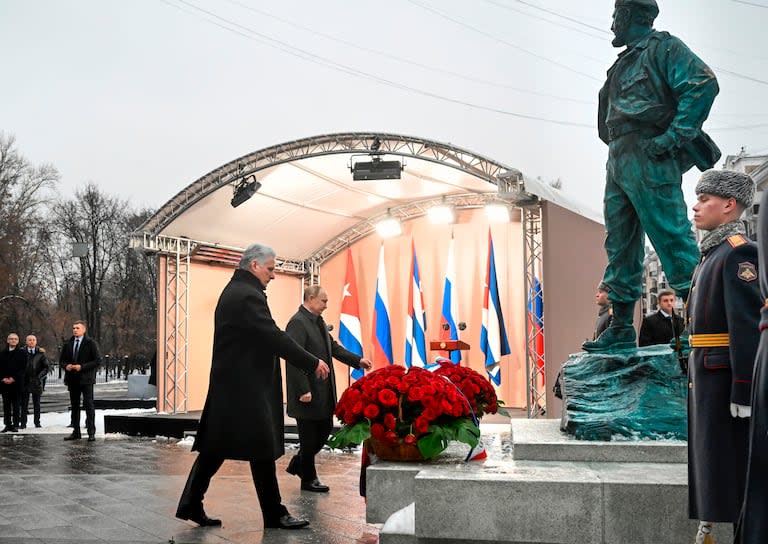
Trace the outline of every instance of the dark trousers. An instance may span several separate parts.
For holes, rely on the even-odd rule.
[[[41,411],[40,407],[41,393],[26,391],[21,394],[20,421],[22,426],[26,426],[28,420],[29,402],[31,396],[33,405],[33,420],[35,425],[40,425],[40,415]]]
[[[251,474],[259,500],[264,522],[275,522],[288,513],[287,509],[282,504],[278,484],[275,461],[271,460],[257,461],[250,461]],[[193,512],[197,509],[202,509],[202,502],[211,480],[225,460],[217,456],[200,453],[193,465],[178,505],[178,511],[189,511]]]
[[[86,417],[86,428],[89,436],[95,436],[95,410],[93,388],[93,384],[72,384],[68,385],[71,405],[73,430],[73,434],[80,435],[80,398],[82,394],[82,402]]]
[[[20,394],[18,388],[9,388],[3,390],[2,395],[3,406],[4,424],[6,428],[17,427],[20,425]]]
[[[297,426],[299,437],[300,447],[299,452],[296,456],[299,469],[299,474],[303,482],[310,483],[317,478],[317,473],[315,463],[315,456],[324,446],[332,429],[332,416],[322,420],[297,419]]]

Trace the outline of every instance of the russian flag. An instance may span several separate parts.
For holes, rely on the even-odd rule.
[[[527,306],[529,323],[528,332],[529,352],[535,353],[536,359],[536,365],[540,380],[540,385],[544,387],[545,381],[545,376],[543,371],[544,363],[544,322],[543,299],[542,287],[538,278],[534,277],[532,286],[528,294],[528,302]]]
[[[418,263],[413,240],[412,241],[412,258],[409,287],[408,302],[408,312],[406,324],[405,363],[407,367],[415,366],[424,368],[427,364],[426,341],[426,315],[424,305],[423,293],[421,287]]]
[[[347,249],[347,263],[344,286],[341,304],[339,335],[339,342],[348,350],[361,356],[363,355],[361,323],[360,319],[359,304],[359,300],[356,282],[356,276],[354,268],[351,249]],[[350,375],[355,381],[364,375],[364,370],[360,369],[350,368]]]
[[[456,283],[455,263],[454,254],[454,240],[452,236],[450,241],[448,253],[448,260],[445,279],[441,315],[441,321],[439,335],[439,340],[459,340],[459,332],[457,327],[458,315],[458,300],[455,287]],[[462,358],[460,350],[449,352],[442,352],[452,360],[454,364],[459,364]]]
[[[393,357],[390,322],[388,312],[388,298],[384,260],[384,247],[382,243],[380,251],[373,316],[372,330],[373,354],[373,363],[376,368],[393,364]]]
[[[483,302],[480,346],[485,356],[485,366],[491,380],[497,385],[501,384],[500,361],[502,356],[507,355],[511,352],[506,333],[500,302],[492,237],[489,229],[488,255]]]

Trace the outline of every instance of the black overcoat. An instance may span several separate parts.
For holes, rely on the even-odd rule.
[[[26,348],[25,351],[27,359],[26,370],[24,384],[24,391],[36,394],[42,394],[44,387],[46,377],[49,370],[49,363],[44,349],[40,348],[35,348],[34,352],[30,353]]]
[[[306,352],[275,324],[268,307],[264,285],[249,271],[238,269],[222,292],[215,311],[212,362],[208,392],[193,450],[227,459],[246,460],[275,460],[284,454],[284,428],[282,382],[279,357],[285,358],[305,372],[314,372],[318,363],[318,358]]]
[[[354,368],[358,368],[361,357],[346,349],[331,337],[321,316],[314,315],[302,305],[286,326],[286,332],[302,347],[327,363],[330,369],[329,380],[320,380],[313,374],[307,374],[290,365],[286,365],[287,381],[287,412],[289,416],[299,419],[322,420],[332,417],[336,402],[336,385],[332,357]],[[312,400],[308,403],[298,401],[299,397],[308,392],[312,392]]]
[[[737,544],[747,544],[768,542],[768,454],[768,303],[764,302],[761,312],[760,331],[760,339],[753,377],[752,408],[745,495],[736,540]],[[768,302],[768,191],[765,191],[762,198],[758,223],[759,278],[762,297]]]
[[[720,522],[736,522],[740,512],[746,473],[749,419],[732,417],[729,404],[749,405],[754,360],[759,338],[758,323],[762,304],[757,277],[757,246],[743,236],[732,236],[719,245],[704,253],[694,274],[688,305],[691,345],[696,346],[695,335],[727,333],[728,346],[692,347],[689,363],[688,435],[689,514],[692,519]]]
[[[0,379],[9,377],[14,379],[14,384],[5,384],[0,380],[0,391],[9,392],[17,392],[22,390],[26,365],[26,358],[24,350],[20,347],[10,350],[7,346],[0,354]]]
[[[91,337],[84,335],[81,340],[76,359],[73,355],[74,353],[74,341],[75,337],[73,336],[64,344],[61,355],[61,366],[65,368],[67,364],[77,364],[81,365],[81,371],[65,371],[64,382],[67,386],[78,385],[91,385],[95,384],[97,371],[101,365],[102,357],[98,344]]]
[[[668,344],[676,336],[682,334],[684,327],[684,321],[682,317],[674,315],[672,320],[664,316],[660,310],[643,318],[640,330],[638,344],[640,347],[660,344]]]

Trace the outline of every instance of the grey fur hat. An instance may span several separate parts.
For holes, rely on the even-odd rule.
[[[746,208],[753,204],[756,189],[754,180],[747,174],[735,171],[710,169],[704,172],[701,176],[696,186],[695,191],[697,195],[703,193],[718,196],[725,198],[733,198],[740,204]]]

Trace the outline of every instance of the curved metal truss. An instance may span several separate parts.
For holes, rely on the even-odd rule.
[[[306,284],[318,283],[321,264],[356,241],[371,233],[377,222],[389,214],[402,220],[424,216],[433,205],[444,203],[460,209],[479,207],[493,201],[499,201],[523,209],[524,257],[527,323],[534,323],[530,300],[535,278],[541,278],[541,209],[538,197],[526,191],[524,176],[518,171],[480,155],[437,141],[394,134],[372,133],[346,133],[317,136],[277,145],[254,152],[229,162],[203,176],[178,193],[131,235],[131,247],[165,256],[170,266],[167,275],[166,295],[174,299],[166,302],[166,352],[164,356],[167,383],[164,392],[164,410],[172,412],[187,410],[186,377],[188,314],[187,310],[189,261],[199,259],[233,265],[244,249],[207,242],[161,235],[162,230],[187,209],[224,185],[235,185],[247,177],[267,168],[297,160],[335,154],[378,153],[415,158],[451,167],[496,185],[496,191],[448,196],[405,204],[363,221],[341,233],[316,250],[307,261],[277,259],[276,268],[282,272],[302,275]],[[528,417],[536,417],[545,414],[545,396],[539,382],[545,374],[545,363],[543,350],[536,351],[537,337],[526,324],[526,350]],[[543,319],[538,317],[539,335],[543,334]]]
[[[496,185],[498,176],[509,169],[503,165],[487,158],[451,145],[425,139],[386,133],[343,133],[315,136],[269,147],[243,156],[227,163],[203,176],[178,193],[136,231],[157,234],[185,210],[222,186],[229,184],[235,185],[244,178],[267,168],[297,160],[328,155],[378,152],[385,154],[416,158],[456,168]]]

